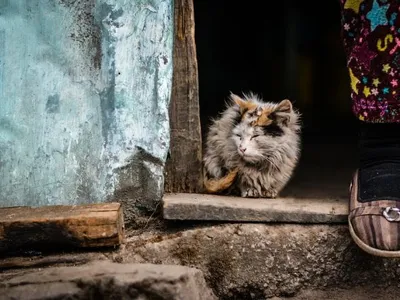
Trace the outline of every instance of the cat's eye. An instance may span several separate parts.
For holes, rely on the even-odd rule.
[[[241,135],[239,134],[236,134],[234,135],[238,137],[241,138]]]
[[[259,135],[253,135],[251,138],[251,139],[259,137]]]

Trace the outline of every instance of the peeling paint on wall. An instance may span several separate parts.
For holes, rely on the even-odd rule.
[[[113,0],[16,0],[10,1],[0,0],[0,177],[0,206],[70,204],[102,202],[124,195],[122,200],[129,211],[131,205],[139,205],[151,210],[161,198],[163,186],[163,169],[169,145],[169,133],[168,110],[172,79],[173,13],[172,1],[152,0],[131,1]]]

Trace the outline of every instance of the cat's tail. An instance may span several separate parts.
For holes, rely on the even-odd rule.
[[[208,193],[214,193],[221,192],[229,188],[234,182],[236,178],[238,173],[238,169],[237,168],[230,171],[223,177],[216,179],[215,178],[211,179],[210,179],[206,177],[204,179],[204,185]]]

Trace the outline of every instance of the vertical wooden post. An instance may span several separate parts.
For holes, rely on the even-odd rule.
[[[165,172],[165,192],[198,192],[201,190],[202,166],[202,146],[200,118],[198,82],[198,70],[196,52],[195,38],[194,9],[193,0],[175,0],[174,16],[175,24],[174,50],[173,57],[174,61],[172,95],[169,113],[170,117],[171,138],[170,147],[170,155],[167,161]]]

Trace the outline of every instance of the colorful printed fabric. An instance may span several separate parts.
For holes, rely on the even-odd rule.
[[[400,1],[382,0],[341,0],[342,18],[342,34],[346,54],[351,86],[351,95],[353,102],[352,108],[355,115],[361,120],[368,122],[400,122]]]

